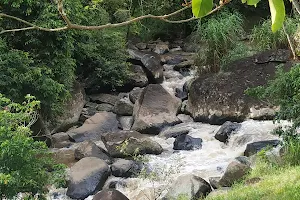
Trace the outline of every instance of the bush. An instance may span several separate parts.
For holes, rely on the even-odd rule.
[[[281,30],[280,30],[274,33],[272,32],[270,28],[271,24],[271,20],[269,19],[264,21],[259,25],[254,27],[251,34],[251,40],[254,44],[258,50],[264,50],[273,49],[286,48],[288,47],[288,43],[287,38],[282,28]],[[287,18],[285,22],[285,25],[287,33],[291,36],[293,36],[297,29],[298,24],[298,20],[294,18]]]
[[[200,55],[198,60],[196,60],[196,65],[200,66],[203,65],[211,65],[217,69],[220,65],[220,59],[226,55],[229,51],[235,47],[237,41],[239,41],[245,34],[243,27],[243,17],[237,12],[231,12],[228,10],[222,10],[222,11],[212,16],[204,21],[200,21],[198,25],[197,31],[200,39],[206,44],[208,49],[206,55]]]
[[[0,94],[0,197],[10,199],[14,197],[19,193],[28,193],[32,196],[38,193],[43,195],[46,191],[46,187],[51,181],[52,176],[48,169],[54,169],[54,164],[48,152],[48,148],[44,142],[39,142],[30,137],[31,135],[30,127],[37,119],[36,110],[39,106],[39,102],[35,100],[35,98],[31,96],[26,96],[26,102],[20,104],[14,103]]]

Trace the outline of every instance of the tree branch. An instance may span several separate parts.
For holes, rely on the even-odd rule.
[[[88,26],[76,24],[73,24],[69,19],[64,11],[63,0],[57,0],[57,8],[59,13],[66,24],[66,26],[55,28],[47,28],[39,26],[17,17],[5,14],[6,13],[0,13],[0,17],[3,17],[15,20],[20,22],[28,26],[28,27],[21,28],[8,30],[2,30],[0,33],[1,34],[10,32],[14,32],[30,30],[39,30],[49,32],[56,32],[60,31],[73,29],[78,30],[100,30],[108,28],[112,28],[124,26],[131,24],[135,22],[140,21],[146,19],[156,19],[161,20],[168,23],[183,23],[191,21],[197,19],[196,17],[190,17],[192,18],[182,20],[174,21],[167,19],[178,14],[190,8],[191,4],[183,8],[169,14],[165,15],[159,15],[159,16],[148,14],[150,15],[146,15],[140,16],[124,22],[112,24],[109,23],[104,25],[94,26]],[[207,14],[206,16],[211,14],[217,11],[222,8],[225,4],[229,3],[231,1],[224,1],[226,2],[222,3],[214,9]]]

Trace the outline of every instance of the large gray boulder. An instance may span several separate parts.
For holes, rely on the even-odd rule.
[[[147,75],[148,79],[150,83],[162,83],[163,81],[163,67],[161,64],[159,55],[153,52],[144,52],[136,50],[128,50],[129,53],[134,64],[139,64],[143,66],[143,68]]]
[[[74,199],[83,199],[95,193],[97,190],[101,190],[110,173],[109,166],[102,160],[98,158],[92,157],[86,157],[77,162],[70,170],[68,188],[67,192],[67,196],[68,196]]]
[[[201,149],[202,147],[202,139],[200,138],[194,138],[188,135],[181,135],[177,137],[176,138],[173,144],[173,149],[176,150],[192,150]]]
[[[212,191],[211,186],[205,180],[198,176],[192,174],[188,174],[186,175],[180,176],[172,185],[167,194],[164,198],[164,200],[175,199],[176,199],[181,195],[185,197],[189,200],[195,200],[200,198],[205,197]]]
[[[99,158],[103,160],[107,163],[109,164],[111,163],[111,159],[108,154],[105,150],[97,146],[94,142],[90,141],[83,141],[75,150],[75,158],[78,160],[82,159],[86,157],[94,157]]]
[[[260,101],[245,94],[246,89],[258,86],[265,85],[268,81],[274,77],[278,63],[285,63],[284,67],[285,71],[289,69],[291,65],[288,61],[289,56],[283,56],[282,54],[290,55],[290,52],[285,50],[278,50],[276,51],[269,51],[233,62],[228,66],[229,71],[222,72],[214,75],[210,74],[201,76],[194,81],[193,82],[190,87],[188,103],[188,110],[196,121],[208,122],[208,123],[220,125],[227,121],[242,121],[247,118],[260,119],[272,119],[275,112],[265,112],[266,110],[277,109],[265,102]]]
[[[241,124],[235,123],[228,121],[224,123],[219,129],[215,135],[215,138],[221,142],[227,143],[228,139],[232,133],[236,132],[241,126]]]
[[[176,116],[178,111],[181,104],[180,100],[172,96],[160,85],[156,84],[149,84],[143,91],[136,102],[134,106],[134,123],[132,129],[144,134],[158,134],[164,127],[177,124],[181,122]]]
[[[76,142],[81,142],[87,140],[94,140],[92,139],[98,140],[101,138],[101,134],[109,132],[118,130],[118,122],[116,116],[116,114],[108,112],[101,112],[97,113],[93,116],[85,121],[83,125],[81,127],[68,131],[68,135]]]
[[[119,131],[121,132],[113,133],[109,133],[102,135],[102,140],[104,143],[107,149],[109,154],[114,157],[129,157],[134,155],[153,154],[161,154],[163,150],[161,146],[156,142],[150,139],[149,137],[142,134],[136,131]]]
[[[225,171],[225,172],[221,178],[220,179],[217,185],[224,187],[230,187],[235,183],[233,182],[239,181],[246,175],[247,175],[250,170],[251,170],[250,163],[245,157],[239,157],[237,158],[229,164]]]
[[[270,148],[278,146],[280,143],[280,141],[278,140],[266,140],[264,141],[260,141],[247,144],[246,149],[244,153],[245,156],[249,156],[248,157],[257,153],[265,148],[272,147]]]
[[[110,189],[108,190],[103,190],[97,193],[93,198],[93,200],[129,200],[126,196],[119,191],[114,189]]]

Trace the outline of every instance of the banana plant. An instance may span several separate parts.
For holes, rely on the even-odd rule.
[[[284,22],[285,16],[285,9],[284,0],[268,0],[270,9],[272,24],[272,31],[275,32],[282,28]],[[207,15],[212,11],[213,7],[213,0],[192,0],[192,11],[194,16],[198,18],[201,18]],[[254,6],[256,7],[257,5],[261,0],[242,0],[242,3],[245,3],[249,5]],[[219,6],[221,6],[224,4],[229,2],[231,0],[225,0],[224,2],[221,0]]]

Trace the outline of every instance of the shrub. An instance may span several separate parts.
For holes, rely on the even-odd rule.
[[[35,100],[35,98],[31,96],[26,96],[26,102],[20,104],[14,103],[0,94],[0,197],[10,199],[14,197],[19,193],[28,193],[32,196],[38,193],[42,194],[46,192],[46,187],[51,181],[52,176],[48,169],[54,169],[54,164],[50,157],[46,143],[35,141],[31,136],[30,126],[34,123],[37,118],[36,115],[36,110],[39,106],[39,102]]]
[[[254,44],[258,50],[266,50],[271,49],[286,48],[288,47],[288,43],[287,38],[282,28],[281,30],[280,30],[274,33],[272,32],[270,28],[271,24],[271,20],[269,19],[264,21],[259,25],[254,27],[251,34],[251,40]],[[285,25],[287,33],[292,36],[296,32],[298,24],[298,20],[294,18],[287,18],[285,22]]]
[[[201,22],[199,22],[197,30],[200,40],[207,44],[208,49],[206,55],[201,55],[200,58],[206,57],[206,59],[199,59],[195,62],[198,66],[205,65],[211,65],[217,68],[220,66],[220,59],[226,55],[229,51],[235,47],[237,41],[238,41],[243,37],[245,33],[243,27],[243,17],[237,12],[231,12],[228,10],[222,10],[222,11]]]

